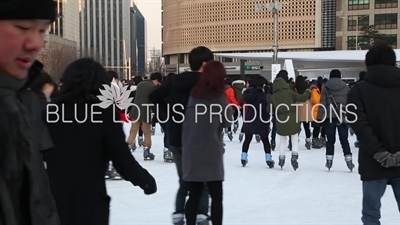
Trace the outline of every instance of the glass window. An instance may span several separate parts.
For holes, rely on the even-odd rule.
[[[369,9],[370,0],[348,0],[348,9],[351,10],[358,10]]]
[[[364,27],[370,26],[369,25],[369,15],[356,15],[354,16],[348,16],[348,31],[353,31],[360,30]],[[358,21],[358,28],[357,25],[357,19]]]
[[[387,43],[387,44],[392,46],[392,48],[397,48],[397,35],[395,34],[386,34],[383,38],[385,43]]]
[[[379,30],[386,29],[397,29],[397,13],[391,13],[389,14],[376,14],[375,17],[374,22],[375,28]]]

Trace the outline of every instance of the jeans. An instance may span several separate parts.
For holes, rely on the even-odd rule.
[[[381,199],[385,191],[388,184],[390,181],[398,206],[400,212],[400,176],[399,178],[367,181],[363,181],[363,186],[362,215],[362,219],[363,225],[379,225],[381,224],[379,220],[381,217],[381,211],[380,213],[381,205]]]
[[[169,137],[168,127],[168,123],[159,123],[162,129],[163,129],[164,135],[163,141],[164,143],[164,148],[170,149],[168,148],[170,148]]]
[[[339,135],[339,139],[343,150],[344,155],[352,155],[350,147],[348,140],[348,127],[347,125],[343,123],[339,125],[337,124],[339,120],[335,119],[329,119],[329,118],[324,122],[324,126],[327,139],[326,146],[326,155],[334,155],[334,145],[336,141],[336,127]]]
[[[182,180],[182,148],[180,147],[170,146],[170,150],[172,151],[179,178],[179,183],[180,185],[177,193],[175,205],[175,213],[185,213],[185,208],[186,198],[190,189],[190,187],[189,182]],[[209,201],[208,188],[204,187],[202,191],[202,194],[197,212],[197,214],[199,214],[208,215],[209,203]]]

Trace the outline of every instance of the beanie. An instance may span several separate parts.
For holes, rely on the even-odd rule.
[[[330,73],[330,78],[341,78],[341,72],[337,69],[333,69]]]
[[[52,23],[56,18],[56,2],[53,0],[0,0],[0,20],[33,20],[37,19],[50,20]]]
[[[287,83],[289,82],[288,73],[286,70],[281,70],[281,72],[280,70],[276,76],[276,78],[280,77],[281,78]]]

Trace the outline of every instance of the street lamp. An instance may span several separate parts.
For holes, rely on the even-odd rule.
[[[274,43],[272,48],[273,50],[273,64],[277,64],[278,54],[278,11],[282,9],[282,3],[277,0],[274,0],[273,3],[269,3],[265,4],[265,8],[269,11],[273,11],[274,21],[273,41]],[[255,11],[258,12],[262,10],[263,6],[263,4],[256,4],[255,7]]]

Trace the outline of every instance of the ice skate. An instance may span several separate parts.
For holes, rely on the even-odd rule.
[[[129,148],[132,154],[137,148],[136,143],[133,143],[133,144],[129,146]]]
[[[239,125],[236,123],[235,123],[233,129],[233,131],[236,135],[237,129],[238,131]]]
[[[185,224],[184,219],[184,214],[182,213],[174,213],[172,216],[173,224],[176,225],[183,225]]]
[[[296,152],[292,152],[291,163],[292,166],[295,171],[299,168],[298,159],[298,153]]]
[[[272,139],[271,142],[271,150],[274,151],[275,151],[276,143],[274,139]]]
[[[259,134],[256,134],[255,136],[257,144],[258,143],[261,141],[261,138]]]
[[[272,158],[271,154],[267,153],[266,155],[265,153],[265,159],[267,164],[269,168],[273,168],[275,163],[272,159]]]
[[[144,161],[145,160],[154,160],[155,156],[154,154],[150,152],[150,148],[146,147],[144,147],[143,152]]]
[[[309,151],[311,149],[311,145],[312,145],[310,138],[306,138],[305,145],[305,146]]]
[[[243,141],[244,133],[240,133],[239,136],[239,141],[242,142]]]
[[[319,140],[321,139],[315,138],[312,139],[311,147],[315,149],[320,149],[323,147],[323,143]]]
[[[151,134],[154,135],[155,134],[155,130],[156,130],[155,126],[152,126],[151,130]]]
[[[348,169],[349,167],[350,172],[352,172],[355,167],[355,166],[352,161],[352,155],[345,155],[345,159]]]
[[[174,161],[173,155],[171,151],[169,149],[165,148],[164,151],[163,158],[164,156],[164,162],[168,162],[173,163]]]
[[[143,146],[144,143],[143,138],[144,137],[140,136],[138,138],[138,143],[139,147]]]
[[[333,160],[334,156],[332,155],[327,155],[326,158],[326,166],[330,172],[331,169],[333,164]]]
[[[198,214],[196,220],[196,225],[209,225],[210,219],[208,215]]]
[[[356,142],[355,141],[354,145],[357,149],[359,146],[359,141],[357,139]]]
[[[282,170],[285,163],[285,155],[280,155],[279,158],[279,163],[278,164],[281,168]]]
[[[231,142],[233,138],[233,136],[232,131],[228,131],[227,134],[228,137]]]
[[[108,168],[109,179],[114,180],[121,180],[122,178],[120,174],[118,173],[117,172],[113,166],[112,162],[110,162]]]
[[[112,175],[112,167],[111,163],[109,163],[105,174],[105,179],[111,179]]]
[[[248,162],[248,154],[244,152],[242,152],[241,157],[241,163],[244,168]]]

